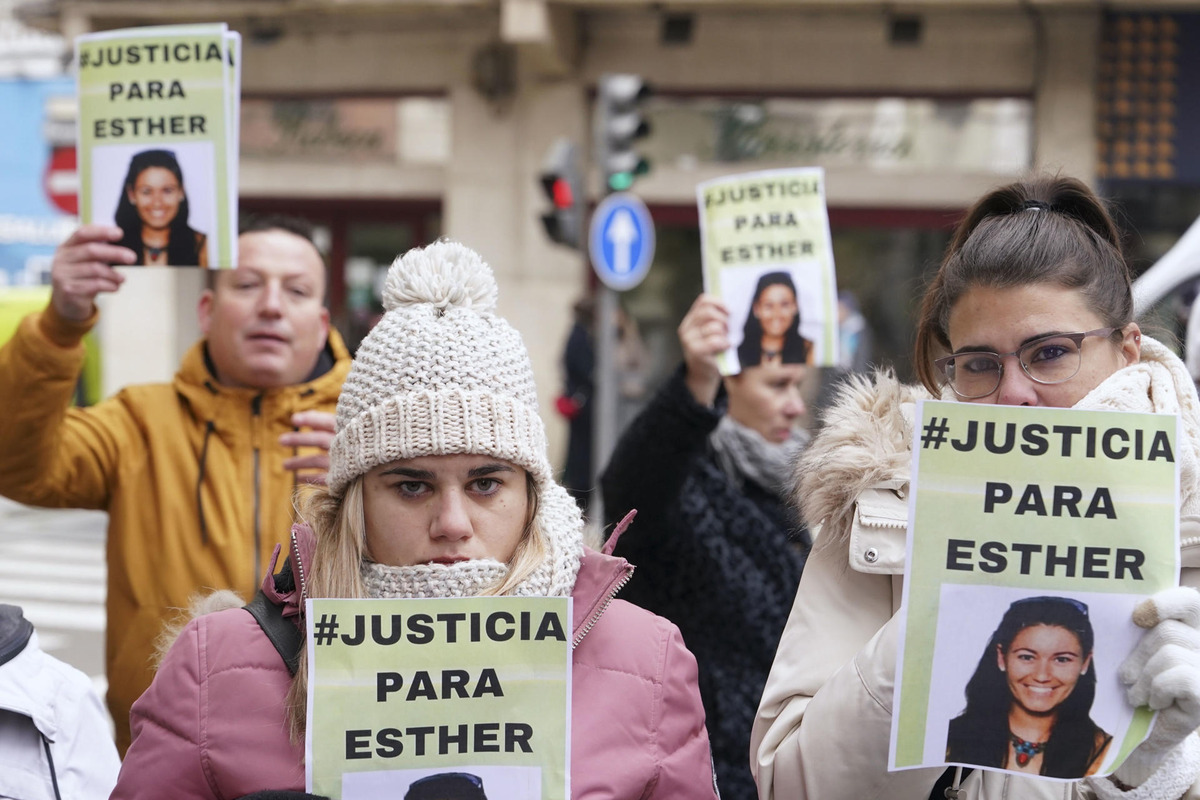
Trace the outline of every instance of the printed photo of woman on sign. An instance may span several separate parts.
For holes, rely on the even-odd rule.
[[[1097,685],[1093,629],[1086,604],[1068,597],[1038,596],[1016,600],[1009,607],[990,640],[966,688],[966,709],[949,723],[946,761],[1061,778],[1078,778],[1094,774],[1104,760],[1113,737],[1094,722],[1090,716]]]
[[[773,270],[761,273],[742,269],[723,271],[722,286],[733,320],[741,319],[742,339],[735,347],[740,369],[767,364],[813,364],[814,343],[801,334],[803,296],[797,289],[797,280],[790,270]]]
[[[488,800],[480,777],[471,773],[459,772],[440,773],[416,780],[408,789],[404,796],[404,800]]]
[[[354,772],[348,772],[343,775],[342,800],[365,800],[369,798],[392,797],[407,800],[508,800],[539,800],[542,796],[542,778],[540,768],[527,766],[506,766],[493,764],[454,768],[434,768]]]
[[[743,368],[768,363],[810,363],[812,344],[799,333],[800,318],[798,298],[794,283],[789,273],[780,270],[760,276],[744,326],[742,343],[738,347],[739,361]]]
[[[174,152],[162,148],[140,151],[133,156],[120,192],[114,221],[125,232],[120,244],[140,254],[139,266],[207,266],[206,235],[189,226],[189,206],[181,168]]]

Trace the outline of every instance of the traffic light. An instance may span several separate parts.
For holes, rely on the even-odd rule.
[[[598,157],[607,189],[613,191],[624,191],[629,189],[637,177],[649,172],[649,162],[634,149],[637,140],[649,134],[650,126],[643,116],[640,104],[650,93],[650,89],[641,76],[632,74],[610,73],[601,76],[598,89],[596,123],[597,129]]]
[[[540,216],[547,235],[553,242],[579,250],[583,244],[584,210],[584,195],[583,176],[576,145],[567,139],[558,139],[551,148],[540,175],[540,182],[547,197],[552,202],[552,209]]]

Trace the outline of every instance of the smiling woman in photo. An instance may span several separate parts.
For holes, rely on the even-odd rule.
[[[207,266],[206,235],[189,227],[189,207],[180,166],[174,152],[159,149],[139,152],[133,156],[122,187],[114,221],[125,233],[119,245],[129,248],[139,255],[138,264],[146,266]]]
[[[1089,718],[1097,681],[1093,655],[1094,635],[1086,604],[1063,597],[1029,597],[1013,602],[1001,620],[966,687],[966,709],[949,724],[947,761],[1064,778],[1076,778],[1094,774],[1106,755],[1112,737]]]
[[[800,335],[799,328],[800,319],[798,297],[793,279],[789,273],[780,271],[760,275],[744,326],[743,339],[737,350],[739,363],[743,369],[764,364],[808,364],[812,360],[812,343]]]

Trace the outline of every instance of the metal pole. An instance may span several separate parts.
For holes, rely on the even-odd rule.
[[[603,526],[604,522],[603,504],[599,486],[599,478],[611,455],[616,443],[617,428],[616,327],[618,303],[616,290],[601,286],[598,297],[595,340],[596,352],[593,397],[592,483],[594,490],[590,505],[590,514],[598,525]]]

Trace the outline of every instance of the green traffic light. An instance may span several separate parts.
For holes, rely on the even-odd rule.
[[[610,175],[608,179],[608,186],[614,191],[626,191],[634,184],[634,177],[632,173],[628,172],[618,172]]]

